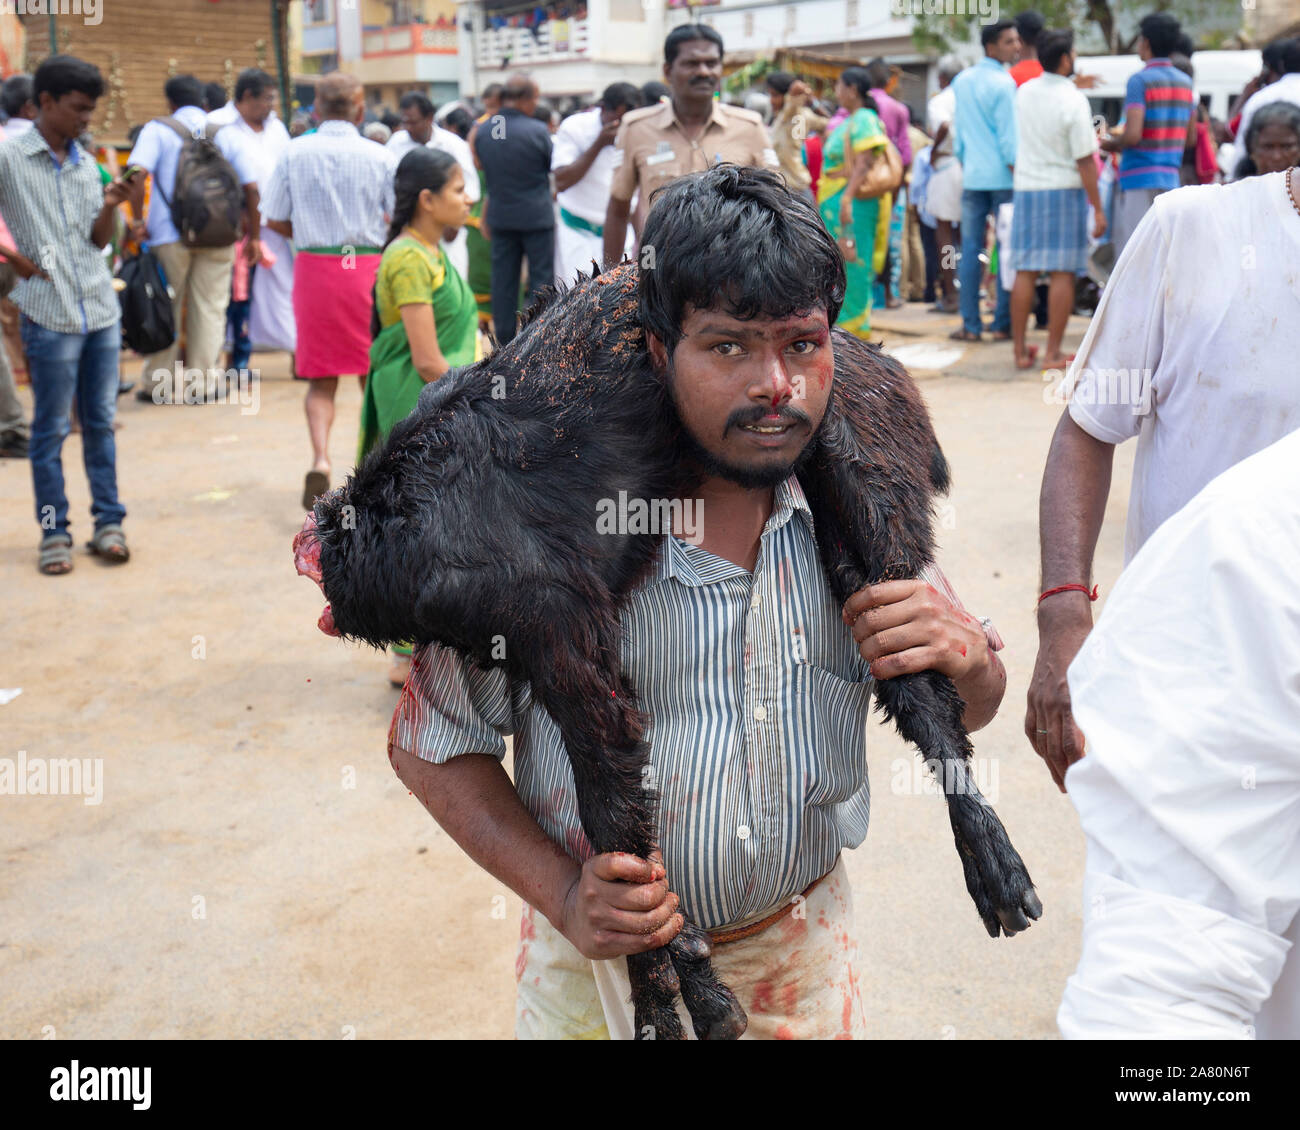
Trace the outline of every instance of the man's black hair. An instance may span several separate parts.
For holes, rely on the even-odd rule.
[[[648,107],[659,103],[664,96],[671,96],[671,89],[664,83],[652,80],[645,83],[640,87],[643,104]]]
[[[1023,43],[1038,50],[1041,63],[1041,49],[1037,47],[1038,37],[1045,30],[1046,22],[1042,14],[1030,8],[1014,16],[1013,22]]]
[[[1288,38],[1280,38],[1270,42],[1261,50],[1261,60],[1263,67],[1279,75],[1285,72],[1283,63],[1284,51],[1287,45],[1293,41]]]
[[[600,105],[606,110],[615,111],[621,108],[636,109],[642,105],[642,98],[640,89],[631,83],[620,82],[611,84],[605,88],[600,99]]]
[[[447,113],[444,122],[444,127],[455,133],[463,139],[466,139],[474,123],[474,118],[469,111],[462,106],[458,106]]]
[[[881,57],[877,57],[866,64],[865,68],[869,77],[871,88],[884,90],[887,86],[891,77],[891,69],[887,61]]]
[[[1174,51],[1183,55],[1189,59],[1196,52],[1195,42],[1192,36],[1185,31],[1180,31],[1175,44]]]
[[[390,109],[386,109],[380,114],[379,119],[392,133],[402,128],[400,117],[396,112]]]
[[[1037,41],[1038,58],[1046,73],[1056,73],[1062,58],[1069,54],[1074,45],[1074,32],[1070,29],[1049,29],[1040,32]]]
[[[811,202],[791,192],[781,177],[771,171],[722,163],[702,172],[677,178],[653,196],[641,243],[640,308],[643,326],[663,342],[670,356],[679,342],[688,309],[722,309],[737,319],[790,317],[824,307],[829,323],[834,323],[844,299],[846,282],[843,263],[837,247]]]
[[[427,118],[433,116],[435,112],[435,107],[432,101],[423,93],[416,91],[412,91],[403,95],[399,101],[399,110],[413,109],[417,110],[421,118]]]
[[[1279,53],[1279,61],[1278,74],[1289,74],[1300,73],[1300,38],[1292,38],[1283,44]]]
[[[202,107],[204,90],[201,82],[194,75],[179,75],[169,79],[164,86],[164,94],[169,104],[177,108],[192,106]]]
[[[485,101],[490,98],[495,97],[499,99],[502,95],[504,88],[502,84],[498,82],[494,82],[487,85],[481,93],[481,99]]]
[[[1000,20],[984,26],[981,31],[980,41],[987,54],[987,50],[990,46],[995,45],[1004,32],[1015,27],[1014,22],[1007,20]]]
[[[27,103],[34,102],[32,76],[28,74],[15,74],[4,81],[0,91],[0,106],[7,117],[18,117]]]
[[[766,77],[766,85],[779,94],[786,95],[795,80],[795,76],[789,72],[781,71],[772,71]]]
[[[268,73],[258,68],[245,68],[237,77],[234,93],[234,100],[237,104],[247,95],[258,97],[262,96],[268,87],[274,88],[274,81]]]
[[[228,99],[226,89],[218,82],[209,82],[203,86],[203,108],[210,113],[224,106]]]
[[[1139,24],[1140,35],[1147,39],[1154,58],[1165,58],[1177,48],[1181,27],[1178,20],[1169,12],[1159,11],[1144,16]]]
[[[721,35],[713,28],[707,25],[696,23],[688,23],[675,27],[664,40],[664,57],[666,66],[670,68],[685,43],[698,40],[706,40],[717,46],[720,58],[724,52],[724,44]]]
[[[41,94],[48,92],[55,101],[72,92],[78,92],[95,99],[102,97],[105,89],[104,79],[96,66],[82,59],[69,55],[56,55],[48,58],[39,65],[32,79],[32,99],[39,107]]]

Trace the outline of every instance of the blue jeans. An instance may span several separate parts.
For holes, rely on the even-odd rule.
[[[978,256],[984,250],[987,218],[992,214],[995,218],[999,205],[1013,201],[1012,189],[990,190],[964,189],[962,194],[961,257],[958,274],[960,285],[960,308],[964,329],[970,333],[981,333],[983,329],[980,307],[980,285],[983,269]],[[1010,293],[1002,287],[999,278],[997,286],[997,304],[991,329],[995,332],[1010,332]],[[999,259],[1007,250],[999,247]]]
[[[24,315],[21,320],[21,336],[28,360],[35,405],[29,448],[37,518],[44,535],[68,532],[68,508],[61,457],[62,446],[71,429],[69,416],[74,399],[82,432],[83,457],[90,488],[95,528],[121,523],[127,512],[118,500],[113,426],[119,380],[120,327],[118,322],[89,334],[61,333],[45,329]]]

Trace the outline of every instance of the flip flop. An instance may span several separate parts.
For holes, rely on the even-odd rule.
[[[71,551],[73,540],[71,536],[65,533],[53,533],[42,539],[39,548],[38,570],[44,575],[63,575],[71,572],[73,567]]]
[[[304,487],[303,500],[304,509],[309,511],[313,509],[316,499],[327,492],[329,488],[329,477],[327,473],[317,470],[312,470],[306,475]]]
[[[91,552],[111,563],[117,564],[124,563],[129,560],[130,555],[121,525],[110,523],[96,529],[91,541],[87,544]]]
[[[952,332],[949,336],[950,340],[969,342],[983,342],[982,335],[961,329]]]

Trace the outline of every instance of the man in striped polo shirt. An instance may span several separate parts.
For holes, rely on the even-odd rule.
[[[1104,151],[1121,153],[1117,196],[1114,203],[1112,237],[1117,258],[1158,194],[1180,186],[1179,174],[1185,147],[1195,142],[1194,96],[1191,79],[1172,65],[1168,57],[1175,49],[1181,30],[1178,20],[1167,12],[1154,12],[1141,19],[1138,55],[1147,65],[1129,78],[1126,91],[1124,128],[1101,141]]]
[[[659,855],[593,854],[579,822],[572,772],[556,725],[505,670],[475,667],[440,645],[419,650],[389,736],[389,754],[398,775],[467,854],[526,901],[517,963],[516,1033],[523,1038],[632,1038],[625,956],[665,945],[682,929],[681,910],[714,937],[713,964],[748,1012],[750,1038],[854,1038],[868,1033],[855,970],[854,918],[841,852],[864,841],[870,812],[864,740],[873,680],[932,668],[951,676],[967,705],[964,722],[972,730],[990,722],[1002,698],[1006,676],[979,623],[923,580],[897,581],[864,588],[842,610],[832,598],[818,558],[812,514],[794,471],[821,423],[834,381],[831,328],[844,293],[843,263],[811,202],[794,194],[774,172],[725,164],[677,179],[662,190],[646,222],[642,247],[655,247],[656,267],[640,272],[641,312],[652,360],[668,388],[704,479],[695,497],[682,499],[655,566],[622,608],[622,663],[650,723],[646,784],[659,792]],[[513,734],[514,782],[501,765]]]

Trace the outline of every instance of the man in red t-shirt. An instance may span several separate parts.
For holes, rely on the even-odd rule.
[[[1036,44],[1037,37],[1045,27],[1044,17],[1035,10],[1027,10],[1015,16],[1013,21],[1021,39],[1021,60],[1009,69],[1009,73],[1018,87],[1031,79],[1038,77],[1044,73],[1044,69],[1038,59]]]

